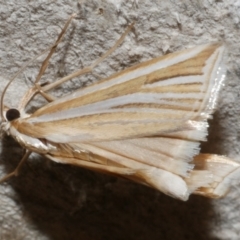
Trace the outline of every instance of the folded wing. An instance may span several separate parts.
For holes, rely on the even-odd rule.
[[[160,57],[138,65],[114,75],[95,84],[80,90],[60,99],[48,104],[34,113],[30,117],[13,121],[11,125],[23,134],[36,138],[45,139],[51,142],[70,145],[74,152],[85,150],[88,154],[86,159],[76,155],[71,157],[57,156],[50,152],[47,156],[57,162],[74,164],[103,172],[114,173],[158,189],[169,195],[186,200],[191,192],[195,192],[209,196],[222,196],[224,191],[215,191],[217,185],[221,182],[227,182],[224,176],[228,176],[233,169],[239,169],[233,163],[231,170],[227,169],[221,177],[217,177],[219,172],[210,164],[214,157],[207,157],[199,154],[199,142],[206,140],[208,126],[207,122],[214,110],[219,92],[225,76],[225,72],[222,66],[222,58],[224,47],[220,44],[209,44]],[[201,166],[201,162],[210,163]]]

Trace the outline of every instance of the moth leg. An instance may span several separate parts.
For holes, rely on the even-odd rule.
[[[45,71],[48,66],[49,61],[56,49],[58,45],[61,41],[62,40],[65,33],[68,27],[72,20],[76,15],[77,14],[72,14],[68,20],[67,21],[65,25],[54,44],[51,48],[50,52],[49,53],[45,60],[44,60],[42,64],[39,72],[37,78],[36,77],[35,83],[39,82],[39,81],[41,78]]]
[[[35,81],[35,86],[34,86],[27,91],[19,105],[19,108],[17,109],[24,109],[26,106],[34,96],[38,93],[39,93],[45,98],[49,101],[53,101],[55,98],[52,96],[48,94],[44,93],[45,92],[41,90],[41,85],[39,85],[37,84],[41,78],[48,66],[50,58],[51,58],[56,49],[58,45],[61,41],[69,25],[76,14],[72,14],[68,20],[67,21],[64,27],[59,35],[57,39],[51,48],[49,53],[43,62],[40,69]]]
[[[121,45],[125,38],[128,33],[130,32],[134,25],[134,23],[133,23],[129,25],[125,31],[117,41],[114,45],[113,47],[112,47],[104,54],[91,65],[83,68],[72,73],[67,76],[60,79],[41,88],[43,92],[49,91],[50,90],[56,87],[73,78],[78,77],[85,74],[90,73],[92,72],[95,67],[103,61],[114,51],[115,51],[118,46]]]
[[[52,96],[51,95],[46,93],[41,90],[41,85],[37,84],[36,84],[28,90],[25,94],[23,98],[21,100],[18,106],[18,109],[21,110],[25,108],[26,106],[35,95],[40,93],[48,102],[54,101],[56,98]]]
[[[20,162],[14,171],[8,174],[1,179],[0,180],[0,185],[3,181],[4,182],[10,178],[14,176],[17,176],[19,172],[19,171],[32,152],[30,151],[26,151],[26,152],[22,158]]]
[[[112,53],[114,51],[115,51],[118,46],[121,45],[127,35],[133,27],[134,23],[130,24],[125,31],[117,41],[112,48],[109,49],[103,56],[96,60],[93,64],[82,69],[76,71],[71,74],[56,81],[52,83],[40,87],[37,83],[38,82],[45,71],[47,67],[50,58],[54,52],[57,46],[62,39],[63,36],[70,22],[75,15],[72,15],[68,21],[65,25],[57,40],[51,49],[50,53],[49,54],[42,64],[41,68],[37,77],[35,81],[35,86],[30,89],[29,90],[25,95],[19,105],[19,109],[24,109],[25,107],[32,98],[38,93],[40,93],[46,100],[51,101],[55,100],[56,99],[52,96],[46,93],[48,91],[54,88],[75,77],[78,77],[85,74],[90,73],[91,73],[93,69]]]

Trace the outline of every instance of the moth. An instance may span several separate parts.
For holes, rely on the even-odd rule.
[[[207,137],[208,121],[216,108],[219,93],[225,78],[225,70],[223,61],[224,47],[221,43],[212,43],[159,57],[136,65],[58,99],[51,96],[48,91],[74,77],[88,73],[114,51],[131,29],[132,25],[128,28],[112,48],[90,66],[86,67],[52,83],[39,84],[40,79],[47,67],[49,60],[74,16],[71,16],[42,65],[33,87],[29,89],[21,101],[18,109],[10,109],[4,106],[4,94],[11,81],[6,88],[1,99],[2,111],[2,118],[1,129],[16,140],[27,151],[16,169],[1,180],[4,181],[17,174],[22,164],[32,152],[43,155],[55,162],[74,165],[100,172],[117,175],[154,188],[170,196],[186,201],[191,193],[198,194],[213,198],[221,197],[225,195],[232,180],[239,176],[239,163],[222,156],[200,153],[200,142],[205,141]],[[41,94],[50,102],[30,114],[25,111],[27,104],[37,94]]]

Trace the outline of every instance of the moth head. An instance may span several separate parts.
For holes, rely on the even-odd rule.
[[[12,108],[11,108],[6,111],[6,115],[4,116],[6,116],[6,120],[8,121],[12,121],[16,119],[20,118],[20,114],[19,110]]]
[[[16,119],[20,118],[21,114],[20,114],[19,110],[13,108],[9,108],[5,106],[4,105],[3,116],[4,116],[1,122],[0,127],[0,135],[4,133],[6,133],[8,135],[10,134],[9,131],[11,123],[10,122]]]

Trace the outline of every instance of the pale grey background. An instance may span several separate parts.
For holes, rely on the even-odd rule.
[[[240,72],[239,64],[240,50],[240,0],[215,1],[211,0],[186,0],[116,1],[112,0],[72,1],[62,0],[8,1],[0,0],[0,89],[2,90],[8,79],[28,60],[51,45],[69,16],[74,12],[78,14],[68,30],[67,36],[54,56],[44,79],[53,80],[89,64],[112,46],[129,23],[136,22],[134,30],[126,38],[122,46],[117,50],[95,71],[95,75],[103,77],[139,62],[170,52],[209,42],[220,41],[225,44],[228,52],[226,64],[228,70],[226,84],[221,94],[218,109],[211,124],[209,139],[208,143],[204,144],[203,151],[225,155],[240,161],[239,141],[240,137],[240,82],[239,78]],[[188,202],[181,202],[146,187],[123,180],[95,173],[82,169],[52,163],[43,157],[33,156],[22,170],[20,176],[0,186],[0,239],[89,239],[93,240],[104,239],[219,239],[240,239],[240,190],[238,182],[234,183],[230,193],[223,200],[211,200],[193,195]],[[6,94],[5,103],[9,106],[16,106],[23,92],[30,86],[42,59],[30,65]],[[1,143],[0,176],[14,169],[22,155],[22,150],[12,139],[5,137]],[[63,85],[57,94],[64,94],[90,82],[96,81],[96,77],[89,75]]]

